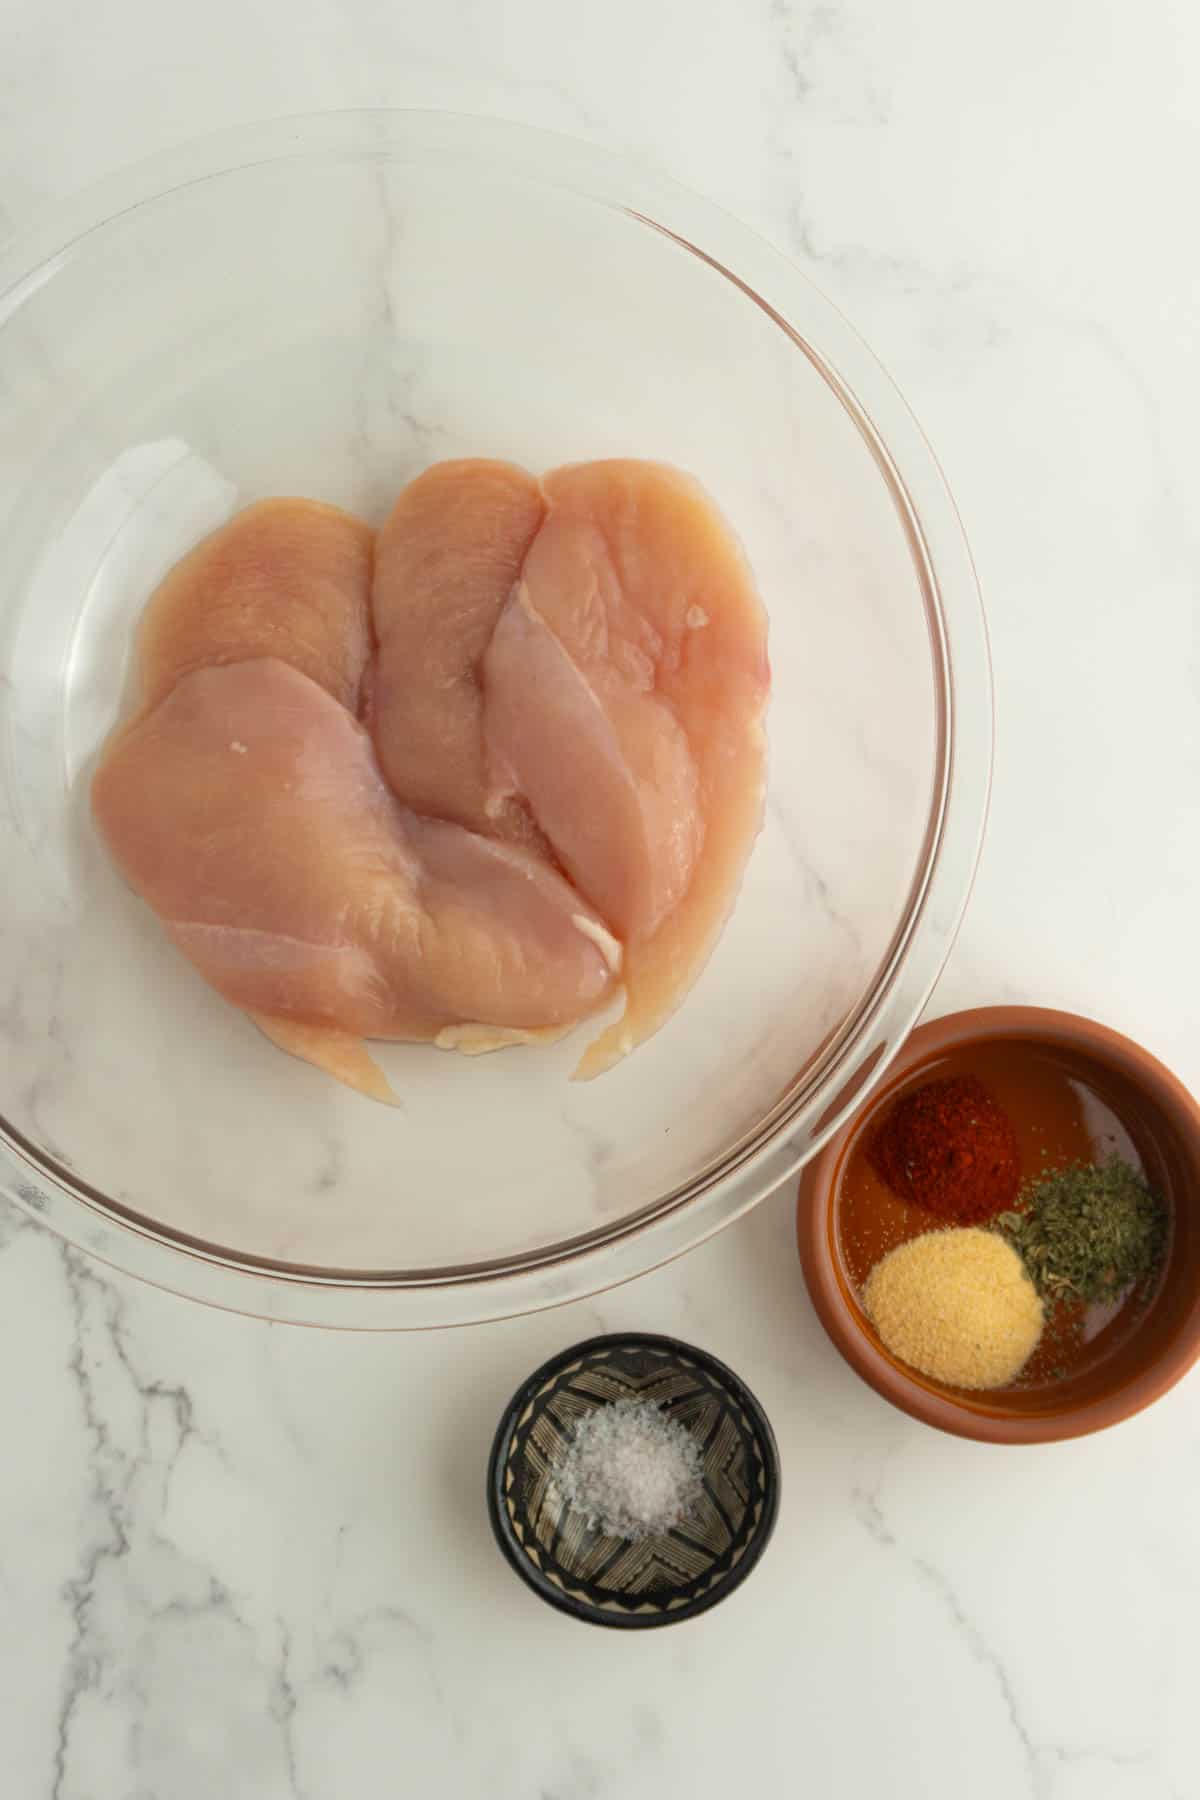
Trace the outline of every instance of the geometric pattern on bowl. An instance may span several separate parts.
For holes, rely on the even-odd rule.
[[[629,1627],[665,1625],[704,1612],[740,1584],[760,1557],[776,1521],[779,1492],[778,1455],[769,1422],[758,1403],[731,1370],[705,1353],[666,1337],[621,1335],[590,1340],[552,1359],[523,1385],[500,1422],[489,1470],[489,1508],[498,1541],[515,1570],[550,1604],[596,1623]],[[551,1470],[585,1416],[622,1398],[657,1402],[666,1416],[688,1430],[700,1450],[703,1489],[695,1511],[675,1528],[634,1542],[607,1535],[564,1501]]]

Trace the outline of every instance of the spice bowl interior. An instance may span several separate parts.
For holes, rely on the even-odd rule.
[[[775,1526],[780,1486],[778,1455],[771,1425],[756,1399],[733,1372],[706,1352],[668,1337],[626,1334],[595,1338],[564,1351],[535,1371],[519,1389],[502,1416],[492,1449],[487,1482],[490,1519],[499,1547],[514,1570],[543,1601],[579,1619],[608,1627],[639,1629],[675,1623],[709,1610],[740,1586],[761,1558]],[[682,1427],[695,1447],[696,1489],[686,1516],[671,1528],[632,1538],[614,1535],[567,1500],[561,1473],[580,1428],[614,1405],[624,1411],[653,1409],[675,1439]]]
[[[1200,1356],[1200,1107],[1178,1080],[1145,1049],[1095,1021],[1058,1011],[998,1006],[951,1015],[918,1028],[870,1101],[803,1171],[798,1200],[798,1246],[806,1284],[824,1328],[843,1357],[883,1398],[924,1422],[961,1436],[1001,1443],[1049,1442],[1100,1430],[1139,1411],[1174,1385]],[[1112,1305],[1067,1309],[1048,1301],[1043,1338],[1014,1381],[991,1389],[942,1386],[888,1352],[863,1303],[864,1273],[900,1242],[955,1222],[942,1215],[915,1221],[870,1165],[869,1150],[898,1102],[927,1083],[961,1075],[982,1083],[1014,1123],[1022,1205],[1055,1170],[1122,1160],[1161,1201],[1165,1217],[1163,1244],[1151,1276]]]

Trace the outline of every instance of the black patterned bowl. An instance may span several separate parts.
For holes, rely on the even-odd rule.
[[[518,1575],[546,1602],[580,1619],[617,1628],[649,1628],[689,1619],[716,1605],[743,1582],[765,1550],[776,1522],[780,1487],[778,1454],[772,1428],[759,1403],[733,1372],[708,1353],[666,1336],[621,1334],[594,1338],[558,1354],[529,1377],[504,1411],[493,1445],[488,1472],[488,1511],[499,1546]],[[568,1507],[554,1480],[552,1466],[583,1416],[622,1398],[656,1401],[670,1419],[686,1426],[701,1450],[704,1494],[693,1517],[674,1529],[633,1542],[606,1535]]]

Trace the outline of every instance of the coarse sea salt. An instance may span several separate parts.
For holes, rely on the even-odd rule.
[[[575,1427],[574,1433],[552,1464],[551,1475],[568,1507],[583,1516],[588,1526],[615,1537],[634,1540],[664,1532],[684,1522],[695,1510],[702,1494],[702,1464],[699,1446],[684,1425],[668,1416],[658,1401],[627,1399],[616,1400],[585,1415]]]

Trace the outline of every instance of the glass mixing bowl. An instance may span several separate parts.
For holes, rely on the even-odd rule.
[[[936,979],[965,904],[984,824],[991,755],[991,682],[979,595],[960,524],[931,452],[901,398],[846,322],[792,266],[722,212],[596,148],[511,126],[431,114],[324,115],[228,133],[106,182],[0,256],[0,1095],[2,1188],[75,1244],[124,1269],[199,1299],[280,1319],[359,1328],[463,1323],[559,1302],[633,1276],[699,1242],[773,1189],[828,1137],[903,1041]],[[314,495],[379,519],[403,482],[435,458],[473,454],[511,458],[538,470],[569,460],[629,454],[677,463],[703,480],[744,540],[769,611],[773,673],[768,813],[737,907],[708,970],[671,1023],[620,1067],[589,1085],[567,1080],[581,1041],[468,1060],[412,1046],[380,1052],[402,1106],[375,1106],[281,1053],[204,985],[117,876],[89,823],[88,775],[122,701],[132,627],[152,586],[182,552],[241,505],[269,493]]]

